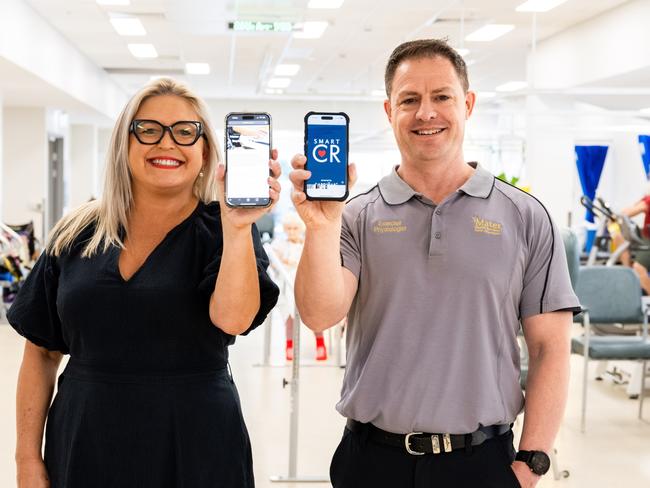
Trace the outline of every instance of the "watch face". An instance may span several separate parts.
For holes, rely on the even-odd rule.
[[[533,472],[536,474],[541,475],[545,474],[550,468],[550,460],[548,456],[543,452],[539,451],[535,451],[532,456],[528,464]]]

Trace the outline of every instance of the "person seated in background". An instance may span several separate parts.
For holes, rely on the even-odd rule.
[[[644,213],[644,221],[641,230],[641,235],[644,245],[649,250],[638,250],[632,255],[628,249],[621,254],[620,260],[623,265],[633,268],[639,277],[642,288],[646,295],[650,295],[650,277],[648,273],[648,268],[650,268],[650,182],[646,187],[645,195],[637,202],[621,211],[622,214],[631,218]],[[614,233],[612,237],[613,242],[617,247],[624,244],[625,240],[620,231]]]
[[[278,238],[274,239],[272,246],[278,257],[284,265],[288,274],[294,281],[298,264],[303,250],[305,225],[295,212],[286,214],[282,220],[283,230],[287,238]],[[282,317],[285,321],[286,339],[285,356],[288,361],[293,360],[293,331],[295,308],[293,285],[282,280],[280,297],[277,305]],[[316,332],[316,359],[322,361],[327,359],[327,352],[322,332]]]

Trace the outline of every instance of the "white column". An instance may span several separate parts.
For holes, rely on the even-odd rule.
[[[97,163],[95,171],[95,196],[100,197],[103,191],[104,178],[106,169],[105,167],[107,154],[109,150],[110,141],[113,129],[111,128],[100,128],[97,132],[97,150],[98,154],[97,159]]]
[[[37,238],[43,242],[43,204],[47,194],[48,168],[48,141],[46,119],[46,109],[42,107],[4,107],[3,141],[2,205],[4,221],[11,224],[22,224],[33,220]]]
[[[71,166],[69,186],[69,209],[72,209],[89,200],[97,197],[95,189],[95,175],[97,166],[98,152],[97,129],[94,125],[78,125],[72,124],[70,132],[70,162]]]
[[[568,213],[574,206],[574,180],[576,173],[574,151],[574,137],[571,117],[566,114],[558,114],[553,102],[534,95],[527,96],[526,110],[528,114],[526,122],[526,172],[531,189],[531,193],[543,203],[558,226],[565,227],[568,223]]]
[[[3,105],[3,95],[0,91],[0,182],[4,181],[5,177],[3,163],[3,157],[4,153],[3,146],[3,116],[4,112]],[[0,184],[0,221],[4,221],[3,204],[4,200],[3,199],[3,184]]]

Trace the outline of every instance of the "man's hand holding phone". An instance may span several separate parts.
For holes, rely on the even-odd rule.
[[[311,172],[305,169],[306,157],[302,155],[295,155],[291,162],[293,169],[289,176],[293,187],[291,196],[294,206],[306,226],[305,243],[297,271],[294,290],[297,305],[304,323],[315,332],[321,331],[339,322],[347,312],[356,291],[356,279],[349,271],[342,268],[340,258],[340,245],[342,217],[346,202],[333,200],[308,200],[304,191],[305,183],[311,176]],[[357,180],[355,164],[349,164],[347,170],[349,189]]]
[[[305,169],[307,158],[303,155],[296,155],[292,158],[291,163],[293,170],[289,176],[293,189],[291,197],[293,203],[298,213],[308,229],[314,229],[328,226],[334,224],[340,226],[340,221],[345,205],[345,201],[321,200],[308,200],[304,191],[305,183],[311,176],[311,172]],[[353,186],[357,178],[355,165],[351,162],[348,166],[348,179],[350,188]]]

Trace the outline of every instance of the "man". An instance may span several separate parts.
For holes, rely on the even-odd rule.
[[[571,313],[579,304],[571,288],[562,242],[544,207],[535,198],[498,180],[477,164],[465,164],[462,148],[465,123],[474,108],[475,94],[469,91],[465,61],[442,40],[419,40],[398,45],[388,61],[385,78],[388,99],[383,103],[401,154],[401,164],[370,190],[347,203],[307,201],[302,189],[309,172],[304,169],[305,158],[297,155],[292,162],[293,201],[306,225],[306,242],[296,278],[296,299],[303,320],[313,331],[321,331],[349,314],[347,368],[338,409],[349,421],[329,471],[335,488],[384,487],[533,487],[548,468],[548,457],[562,417],[567,393]],[[516,338],[521,321],[530,353],[524,428],[516,462],[510,426],[524,405],[519,385],[519,351]],[[355,169],[351,166],[350,181],[355,180]]]

